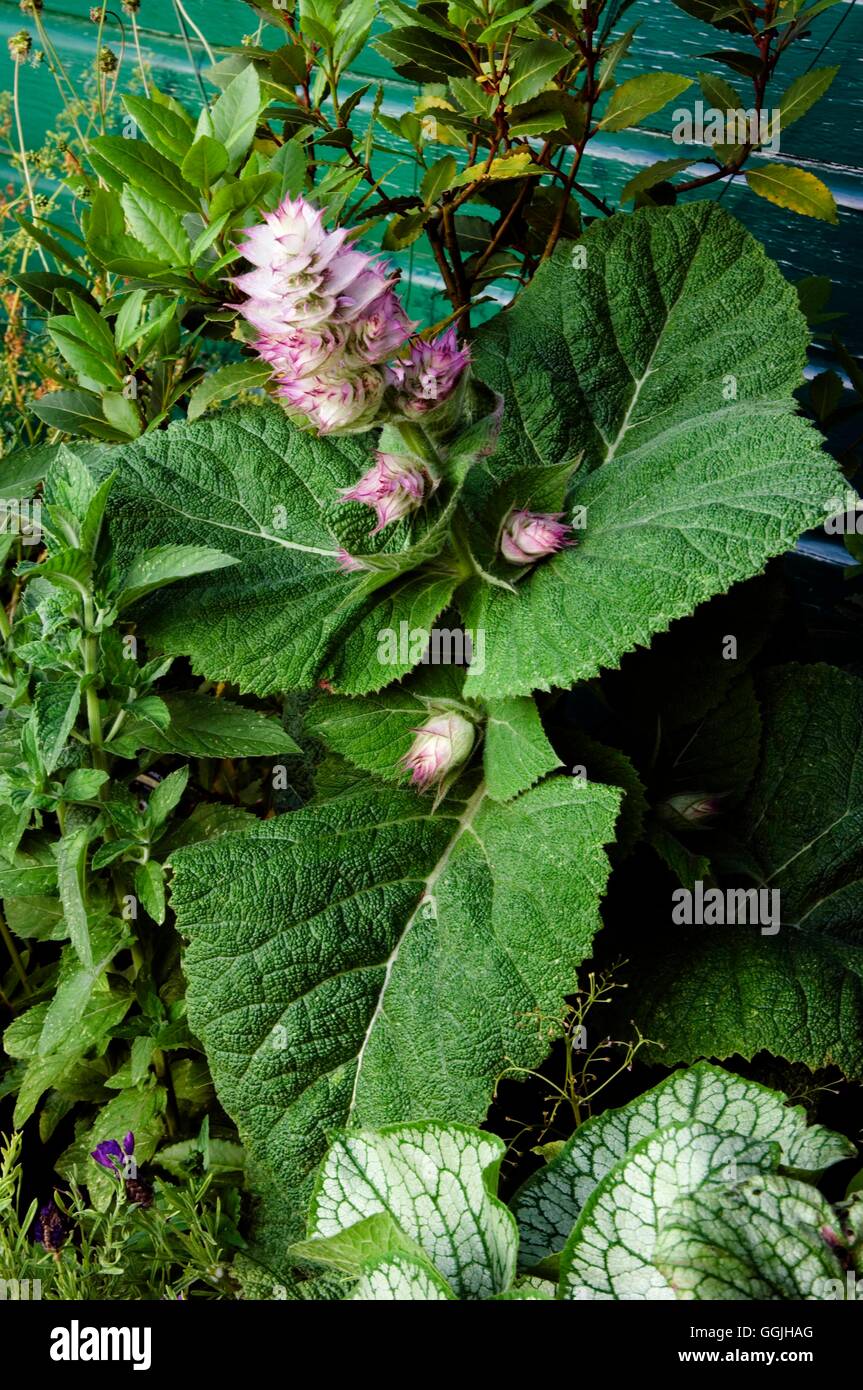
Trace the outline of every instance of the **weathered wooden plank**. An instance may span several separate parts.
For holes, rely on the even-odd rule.
[[[847,338],[863,349],[863,308],[863,238],[860,234],[863,203],[863,81],[863,5],[846,0],[813,21],[811,35],[784,58],[779,91],[806,67],[840,63],[843,68],[827,96],[782,139],[781,156],[800,160],[831,185],[841,209],[838,228],[790,214],[763,202],[742,186],[707,190],[699,196],[718,196],[758,235],[790,276],[829,274],[836,284],[836,300],[849,314]],[[700,55],[735,42],[697,23],[666,0],[638,0],[623,23],[640,22],[633,60],[620,68],[621,78],[645,70],[672,70],[692,75],[702,68],[717,67]],[[197,66],[205,72],[208,60],[193,32],[189,34],[194,63],[180,34],[173,0],[144,0],[139,16],[142,47],[160,85],[181,99],[194,102],[199,96]],[[676,152],[669,137],[674,106],[648,122],[649,129],[598,138],[583,168],[583,183],[615,205],[624,184],[640,166]],[[52,35],[76,78],[92,65],[97,30],[89,20],[90,0],[54,0],[44,14]],[[256,30],[255,14],[238,0],[184,0],[184,9],[205,34],[216,55]],[[410,278],[410,312],[427,320],[446,312],[434,265],[423,240],[395,259]],[[60,100],[46,65],[22,72],[27,140],[37,144],[56,120]],[[416,89],[396,76],[372,47],[367,47],[354,64],[354,81],[384,81],[386,110],[393,115],[410,108]],[[0,37],[32,23],[22,16],[16,0],[0,0]],[[415,187],[416,173],[407,157],[385,180],[386,188],[403,193]],[[126,16],[125,66],[130,72],[135,60]],[[119,30],[113,21],[106,33],[109,44],[120,53]],[[281,40],[276,28],[265,29],[263,43],[275,47]],[[377,167],[382,175],[394,161],[381,155]],[[693,88],[675,106],[685,106],[699,95]],[[728,74],[745,95],[746,81]],[[0,165],[0,176],[7,180],[11,170]]]

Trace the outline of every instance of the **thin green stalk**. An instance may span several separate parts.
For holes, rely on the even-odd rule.
[[[133,34],[133,38],[140,72],[145,94],[149,98],[150,93],[144,65],[140,42],[139,31],[134,11],[131,13],[131,21]]]
[[[16,59],[13,64],[13,105],[19,144],[19,151],[32,218],[35,224],[37,217],[35,196],[31,179],[20,111],[19,84],[20,62]],[[44,268],[48,272],[48,263],[40,246],[38,252]]]
[[[16,973],[20,980],[24,992],[27,996],[32,993],[26,972],[14,941],[2,913],[0,913],[0,935],[6,947]]]
[[[104,750],[103,739],[101,705],[95,685],[95,678],[98,673],[98,635],[93,631],[94,617],[92,596],[88,596],[84,601],[84,636],[82,644],[85,676],[92,677],[86,691],[86,706],[89,737],[94,768],[107,771],[107,761]]]
[[[103,0],[99,16],[96,45],[97,79],[97,87],[99,100],[100,134],[105,135],[105,86],[102,73],[98,66],[102,44],[102,40],[107,4],[107,0]]]
[[[210,111],[210,102],[196,61],[192,51],[188,33],[178,1],[174,0],[174,6],[177,22],[190,64],[191,64],[204,106]]]
[[[60,93],[65,109],[71,120],[77,135],[85,151],[89,152],[88,140],[81,130],[73,106],[82,104],[74,84],[64,64],[60,55],[43,24],[41,13],[37,10],[34,15],[40,42],[48,58],[48,65]],[[68,93],[64,91],[61,76],[68,87]]]
[[[205,36],[188,14],[183,5],[181,0],[175,0],[175,7],[180,13],[183,19],[190,27],[204,48],[208,60],[211,66],[215,65],[216,60]]]

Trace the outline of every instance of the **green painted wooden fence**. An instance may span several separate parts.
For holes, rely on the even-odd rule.
[[[826,98],[782,137],[782,157],[813,171],[831,187],[840,210],[838,227],[784,212],[756,197],[740,182],[724,189],[715,185],[694,196],[720,197],[759,236],[792,279],[807,274],[828,274],[835,284],[835,306],[848,315],[840,330],[855,350],[863,348],[863,0],[845,0],[814,20],[810,36],[784,57],[777,91],[809,67],[839,63],[842,69]],[[633,60],[619,69],[620,78],[651,70],[671,70],[690,75],[712,65],[701,56],[717,47],[717,33],[691,19],[667,0],[640,0],[627,17],[641,19]],[[193,29],[186,26],[172,0],[143,0],[138,18],[143,51],[159,86],[189,103],[198,99],[209,59]],[[675,152],[670,140],[672,105],[638,130],[596,137],[583,167],[582,182],[614,205],[623,185],[639,167]],[[46,0],[44,19],[65,62],[76,76],[92,69],[97,30],[89,18],[90,0]],[[202,31],[217,57],[257,27],[253,12],[239,0],[183,0],[186,14]],[[50,72],[45,65],[21,72],[27,142],[38,143],[56,119],[60,101]],[[410,312],[429,321],[446,312],[434,264],[419,242],[403,258],[410,285]],[[416,88],[400,79],[370,45],[356,61],[352,78],[357,85],[371,81],[384,83],[386,112],[394,115],[411,107]],[[127,31],[122,63],[130,78],[135,61],[128,21],[116,0],[104,39],[118,54],[122,49],[119,19]],[[15,0],[0,0],[0,26],[4,40],[22,27],[33,28]],[[388,185],[404,192],[412,186],[413,168],[407,160],[389,176]],[[3,45],[3,87],[11,84],[11,64]],[[266,29],[264,42],[278,46],[278,30]],[[0,178],[7,182],[12,171],[0,167]]]

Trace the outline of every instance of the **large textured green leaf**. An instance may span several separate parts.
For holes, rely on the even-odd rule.
[[[760,689],[764,735],[760,764],[748,800],[736,817],[742,839],[760,874],[760,886],[780,893],[781,927],[776,935],[762,935],[758,926],[677,928],[666,950],[658,953],[654,938],[649,960],[639,962],[640,993],[637,1015],[648,1036],[662,1044],[661,1058],[669,1063],[704,1056],[752,1055],[763,1049],[812,1067],[836,1065],[853,1077],[863,1074],[863,768],[859,751],[863,724],[863,681],[834,667],[781,667],[766,675]]]
[[[591,1194],[561,1256],[560,1296],[564,1299],[668,1301],[675,1298],[673,1287],[652,1262],[662,1217],[679,1197],[707,1185],[741,1179],[772,1169],[779,1159],[778,1145],[716,1130],[699,1122],[667,1127],[641,1141],[611,1170]]]
[[[301,750],[276,720],[257,711],[205,695],[184,692],[161,697],[170,717],[170,723],[163,729],[144,719],[137,719],[134,731],[143,746],[157,751],[179,753],[189,756],[214,758],[235,757],[257,757],[298,754]],[[129,724],[123,729],[128,738]]]
[[[836,1216],[818,1191],[805,1183],[784,1176],[768,1174],[736,1184],[707,1187],[673,1204],[662,1221],[654,1253],[655,1264],[673,1287],[678,1298],[686,1300],[823,1300],[848,1297],[845,1271],[822,1233],[837,1228]]]
[[[505,1145],[498,1137],[462,1126],[425,1123],[343,1134],[334,1140],[321,1167],[310,1209],[307,1240],[295,1248],[295,1252],[365,1277],[355,1296],[361,1299],[489,1298],[509,1287],[515,1275],[518,1234],[512,1214],[494,1194]]]
[[[408,671],[416,660],[383,664],[378,656],[380,628],[427,630],[452,595],[456,576],[443,570],[407,572],[443,540],[427,540],[449,502],[445,485],[434,496],[441,499],[411,522],[399,522],[371,540],[368,508],[339,504],[338,488],[352,485],[370,464],[370,446],[366,438],[320,439],[302,432],[274,405],[234,410],[150,434],[111,457],[120,474],[111,499],[112,532],[122,554],[131,558],[152,546],[215,547],[238,561],[230,573],[199,578],[174,587],[170,604],[154,601],[144,611],[143,625],[148,638],[171,653],[189,655],[195,671],[257,693],[307,688],[323,677],[354,694],[380,689]],[[338,564],[341,549],[367,554],[376,567],[373,573],[344,574]]]
[[[470,1122],[483,1120],[497,1075],[509,1064],[537,1066],[549,1043],[525,1016],[535,1009],[549,1015],[575,983],[577,966],[590,952],[608,867],[603,847],[612,839],[620,795],[611,788],[555,777],[503,805],[492,803],[481,784],[449,797],[433,815],[431,798],[366,782],[334,799],[263,823],[247,834],[230,835],[176,852],[173,901],[181,931],[191,939],[186,958],[191,1022],[206,1048],[219,1096],[257,1158],[264,1158],[297,1210],[307,1189],[303,1181],[323,1152],[327,1130],[342,1124],[380,1125],[423,1117]]]
[[[535,703],[528,697],[517,699],[492,701],[489,705],[485,736],[484,767],[490,794],[497,800],[505,801],[533,784],[561,763],[545,735]]]
[[[487,697],[520,694],[592,676],[711,596],[754,574],[824,515],[824,501],[836,484],[835,465],[822,453],[818,436],[794,414],[791,393],[800,382],[808,333],[791,288],[746,229],[713,203],[693,203],[672,209],[648,209],[593,224],[577,247],[563,246],[512,306],[478,334],[477,370],[506,400],[499,448],[485,466],[486,475],[501,480],[529,466],[560,464],[584,454],[571,491],[572,502],[587,509],[578,545],[539,565],[514,594],[478,582],[462,601],[468,626],[485,629],[485,671],[469,676],[465,693]]]
[[[708,1064],[703,1063],[675,1072],[659,1085],[618,1110],[608,1110],[586,1122],[570,1138],[555,1160],[528,1179],[512,1202],[521,1232],[521,1264],[528,1268],[562,1249],[591,1192],[617,1162],[645,1137],[667,1126],[698,1121],[720,1131],[778,1143],[783,1164],[798,1171],[814,1174],[854,1153],[853,1146],[842,1136],[817,1126],[809,1127],[804,1109],[788,1106],[781,1094]]]

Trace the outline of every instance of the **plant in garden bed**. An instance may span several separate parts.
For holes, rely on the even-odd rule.
[[[55,1301],[87,1301],[137,1299],[223,1297],[236,1287],[231,1281],[227,1264],[241,1242],[236,1230],[240,1199],[232,1187],[218,1189],[216,1173],[178,1185],[157,1178],[152,1186],[141,1178],[122,1180],[115,1170],[108,1202],[97,1207],[73,1181],[67,1194],[58,1193],[40,1206],[35,1200],[25,1211],[22,1201],[21,1135],[13,1135],[0,1150],[0,1279],[19,1290],[20,1296]]]
[[[571,201],[587,139],[658,110],[686,79],[612,77],[633,35],[612,36],[623,7],[547,5],[506,17],[479,6],[389,5],[383,47],[406,73],[445,61],[448,86],[398,125],[425,164],[419,116],[438,111],[437,136],[466,151],[425,167],[420,196],[404,207],[383,191],[377,126],[395,133],[376,101],[362,147],[353,128],[363,98],[340,100],[339,80],[370,29],[372,6],[355,0],[340,17],[327,3],[276,13],[286,41],[274,54],[253,43],[220,67],[221,95],[196,118],[155,88],[124,101],[136,138],[89,133],[74,188],[87,207],[62,276],[17,279],[49,315],[45,330],[76,379],[35,407],[46,427],[91,436],[14,455],[9,476],[30,492],[44,480],[45,549],[28,559],[12,535],[3,694],[3,877],[13,967],[1,984],[16,1016],[6,1033],[18,1124],[39,1110],[45,1139],[71,1114],[75,1133],[58,1166],[102,1211],[117,1201],[123,1134],[135,1131],[135,1156],[181,1173],[204,1151],[189,1131],[212,1097],[197,1047],[249,1155],[260,1242],[237,1278],[253,1288],[301,1260],[333,1264],[337,1277],[291,1283],[289,1297],[336,1296],[345,1273],[365,1297],[542,1297],[552,1286],[517,1282],[515,1223],[491,1192],[503,1142],[478,1131],[502,1076],[535,1077],[559,1034],[568,1048],[582,965],[624,945],[629,964],[624,1064],[768,1053],[859,1078],[858,786],[829,737],[837,710],[857,728],[858,677],[830,668],[755,670],[756,634],[736,667],[699,684],[671,680],[678,632],[707,634],[703,605],[757,575],[821,519],[846,480],[794,407],[808,339],[797,296],[749,233],[714,203],[651,206],[583,224]],[[698,1297],[706,1287],[702,1243],[719,1244],[753,1296],[802,1297],[860,1259],[857,1205],[832,1209],[810,1180],[854,1150],[753,1083],[707,1066],[676,1073],[646,1096],[581,1123],[596,1094],[585,1062],[583,1095],[568,1052],[564,1085],[576,1132],[515,1198],[528,1279],[558,1279],[558,1297]],[[744,929],[713,941],[626,934],[613,909],[630,857],[671,883],[779,884],[784,907],[778,941]],[[428,1167],[463,1173],[488,1257],[474,1269],[440,1264],[403,1202],[415,1149]],[[417,333],[391,267],[364,248],[375,229],[395,248],[428,233],[453,302],[452,320]],[[302,704],[310,795],[286,815],[244,759],[300,755],[269,703],[289,694]],[[348,1159],[364,1154],[392,1170],[392,1200],[346,1230],[321,1212]],[[749,15],[759,106],[778,55],[806,18],[769,9]],[[511,307],[472,332],[467,309],[513,248],[523,287]],[[499,213],[474,263],[460,253],[461,208],[478,199]],[[635,1174],[648,1182],[627,1280],[613,1277]],[[636,647],[671,652],[669,684],[628,685]],[[829,796],[811,795],[812,769],[793,760],[807,728],[830,767]],[[203,377],[202,341],[232,335],[245,358]],[[562,1207],[542,1241],[529,1214],[540,1188]],[[250,385],[259,403],[203,414]],[[802,1254],[796,1273],[770,1264],[784,1243]],[[164,890],[169,869],[188,1000]],[[717,159],[716,180],[738,170],[750,148]],[[310,1238],[291,1250],[314,1192]],[[36,226],[36,244],[56,256],[57,239]],[[672,1192],[659,1193],[658,1168],[673,1170]]]
[[[783,1096],[704,1064],[679,1072],[619,1110],[608,1110],[579,1128],[561,1151],[520,1190],[509,1211],[494,1193],[504,1147],[497,1137],[461,1126],[430,1123],[345,1132],[334,1139],[316,1179],[306,1240],[294,1246],[294,1254],[342,1272],[345,1297],[360,1301],[478,1299],[843,1299],[854,1296],[853,1274],[861,1272],[863,1229],[859,1197],[831,1208],[813,1185],[823,1170],[855,1151],[844,1137],[807,1124],[803,1112],[786,1107]]]
[[[2,979],[2,1003],[18,1015],[6,1029],[3,1046],[16,1063],[4,1086],[17,1092],[15,1123],[21,1125],[40,1108],[40,1132],[46,1141],[71,1110],[79,1117],[75,1141],[60,1160],[61,1170],[83,1182],[89,1153],[103,1131],[135,1129],[141,1160],[150,1159],[165,1131],[171,1136],[208,1102],[209,1078],[187,1024],[173,934],[165,925],[165,858],[174,845],[222,833],[252,818],[242,806],[209,802],[210,759],[282,756],[299,750],[274,718],[200,691],[166,689],[171,659],[145,658],[126,616],[132,603],[190,573],[234,562],[212,548],[163,546],[142,552],[130,565],[118,564],[103,524],[114,475],[97,478],[63,445],[54,461],[41,509],[42,542],[31,535],[39,560],[19,560],[11,620],[2,609],[5,639],[0,694],[4,711],[1,748],[3,938],[13,963]],[[195,805],[179,810],[191,778],[187,759],[197,759]],[[6,534],[3,547],[24,551],[22,538]],[[249,779],[250,803],[261,791]]]
[[[275,406],[228,412],[93,457],[117,471],[110,494],[110,533],[119,570],[157,540],[186,548],[219,546],[236,562],[183,582],[169,608],[144,597],[135,610],[143,634],[164,652],[189,655],[198,671],[262,694],[322,682],[330,692],[309,716],[310,729],[364,776],[329,774],[328,794],[298,813],[174,853],[174,907],[191,944],[186,959],[192,1027],[204,1043],[222,1101],[298,1212],[320,1152],[308,1134],[345,1121],[376,1124],[423,1114],[477,1122],[484,1114],[495,1078],[507,1064],[535,1070],[547,1047],[516,1025],[530,1009],[554,1013],[592,947],[622,793],[597,781],[560,776],[531,692],[594,675],[711,594],[754,572],[819,517],[837,474],[787,400],[800,372],[806,333],[792,293],[741,226],[716,208],[695,205],[614,219],[585,233],[586,269],[562,251],[509,311],[479,333],[461,381],[412,428],[392,379],[377,397],[382,435],[307,433]],[[515,567],[502,544],[512,517],[523,511],[582,519],[577,546],[554,544]],[[442,627],[484,634],[484,661],[466,667],[421,665]],[[437,486],[403,493],[396,519],[379,510],[401,475],[379,471],[393,435],[408,467]],[[424,799],[398,785],[419,768],[444,796]],[[412,641],[392,654],[380,639],[405,627]],[[736,398],[722,396],[728,366],[736,366]],[[643,330],[645,294],[654,301],[650,332]],[[328,946],[309,954],[307,932]],[[495,1016],[493,1035],[474,1022]],[[372,274],[358,255],[352,273]]]
[[[116,492],[115,534],[121,551],[160,497],[193,484],[195,503],[171,538],[189,543],[215,534],[245,569],[188,583],[188,604],[140,616],[154,641],[259,692],[321,680],[328,691],[308,719],[312,730],[360,772],[296,816],[175,855],[174,906],[191,943],[186,960],[192,1014],[228,1109],[297,1203],[316,1160],[308,1132],[348,1120],[372,1125],[424,1114],[473,1121],[483,1118],[493,1080],[507,1064],[535,1068],[545,1049],[515,1024],[531,1008],[553,1013],[592,947],[621,794],[598,781],[554,775],[559,760],[543,731],[531,692],[593,676],[695,604],[758,569],[820,515],[835,472],[806,427],[782,402],[800,370],[805,332],[791,295],[747,233],[717,209],[695,206],[639,213],[589,229],[584,272],[562,252],[508,311],[476,335],[473,369],[504,396],[501,431],[455,473],[460,436],[436,460],[456,495],[449,514],[420,507],[378,531],[337,499],[373,461],[359,437],[309,440],[273,410],[247,416],[231,413],[178,430],[196,449],[191,469],[169,434],[129,451]],[[514,572],[500,545],[507,517],[526,507],[587,517],[579,541]],[[439,807],[402,789],[419,737],[435,735],[457,714],[459,735],[440,762],[448,791]],[[482,668],[421,665],[441,627],[485,634]],[[380,638],[403,624],[421,639],[390,661]],[[259,534],[237,538],[232,498],[240,489]],[[737,399],[724,400],[721,385],[732,342],[739,373]],[[201,456],[235,459],[232,478],[200,465]],[[307,933],[329,944],[310,969]],[[284,991],[261,1002],[274,971],[286,981]],[[278,496],[287,547],[270,524]],[[651,332],[644,331],[644,295],[653,296]],[[346,569],[337,556],[345,549],[359,568]],[[776,330],[765,351],[765,320]]]

